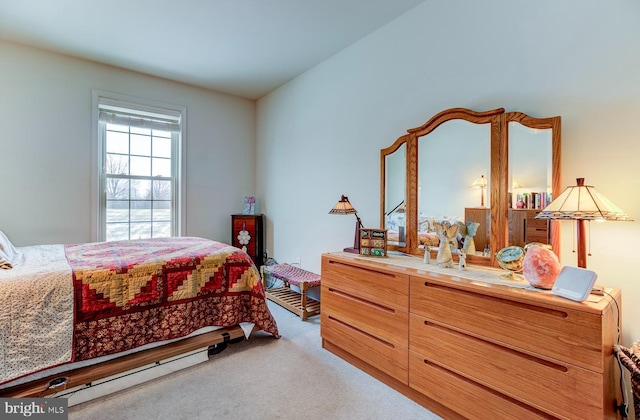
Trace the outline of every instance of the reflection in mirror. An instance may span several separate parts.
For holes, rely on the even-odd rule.
[[[509,122],[509,181],[511,196],[511,208],[536,208],[545,207],[551,200],[544,201],[544,198],[550,199],[552,183],[552,129],[545,129],[529,128],[517,122]]]
[[[490,230],[490,210],[482,203],[490,203],[491,143],[491,124],[478,124],[459,119],[444,122],[431,132],[418,139],[418,238],[421,246],[437,247],[438,240],[433,223],[447,221],[452,223],[472,221],[479,223],[474,239],[476,251],[475,255],[482,256],[485,246],[489,244]],[[488,185],[482,189],[471,188],[471,184],[483,175]],[[453,246],[459,248],[463,247],[464,229],[453,242]]]
[[[553,130],[549,128],[532,128],[513,121],[508,123],[509,135],[509,206],[509,244],[519,246],[532,242],[551,243],[551,236],[550,223],[546,220],[535,220],[535,214],[552,202],[552,156],[552,138]]]
[[[547,233],[554,252],[559,255],[560,233],[558,221],[541,227],[536,223],[546,223],[535,218],[536,209],[516,209],[513,204],[519,192],[545,192],[548,200],[560,194],[561,130],[561,117],[535,118],[520,112],[505,113],[504,107],[478,113],[464,108],[450,108],[436,114],[419,127],[409,129],[390,146],[381,150],[380,225],[388,228],[387,215],[404,212],[406,242],[401,246],[391,243],[392,249],[423,257],[424,244],[432,240],[433,222],[438,220],[465,220],[465,227],[471,222],[471,233],[475,229],[475,252],[469,251],[467,263],[482,265],[497,265],[495,255],[498,250],[512,244],[518,231],[527,233],[527,242],[533,242],[541,229]],[[397,163],[403,170],[387,174],[387,166],[395,166],[393,154],[401,148],[397,160],[405,159],[404,165]],[[482,189],[469,188],[483,174],[487,182],[483,207]],[[405,186],[388,188],[386,184],[399,183],[404,178]],[[545,164],[534,169],[529,168],[531,161]],[[400,230],[396,229],[396,237],[399,242]]]
[[[406,196],[406,143],[403,143],[397,150],[385,156],[385,195],[384,204],[385,224],[384,228],[388,230],[388,243],[392,245],[406,246]]]

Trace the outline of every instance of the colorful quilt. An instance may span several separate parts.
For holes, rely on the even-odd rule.
[[[158,341],[181,337],[205,326],[229,327],[244,322],[254,322],[257,327],[278,337],[277,325],[266,305],[264,290],[259,273],[248,255],[237,248],[221,243],[195,237],[179,237],[69,245],[65,246],[65,252],[72,270],[75,304],[74,347],[74,360],[78,361],[120,352]]]
[[[258,271],[246,253],[229,245],[200,238],[183,237],[157,239],[66,245],[44,245],[20,248],[24,256],[22,262],[10,270],[0,270],[0,384],[54,366],[118,353],[159,341],[183,337],[205,326],[231,327],[243,322],[252,322],[261,329],[279,338],[277,325],[267,307],[263,285]]]

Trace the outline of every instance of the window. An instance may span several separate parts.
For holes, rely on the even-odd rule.
[[[105,97],[97,96],[98,164],[99,171],[98,216],[98,241],[107,241],[179,236],[181,232],[181,168],[181,148],[184,110],[165,108]]]

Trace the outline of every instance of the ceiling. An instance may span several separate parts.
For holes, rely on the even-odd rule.
[[[111,0],[106,2],[93,0],[0,0],[0,38],[57,52],[252,99],[257,99],[391,21],[426,0]]]

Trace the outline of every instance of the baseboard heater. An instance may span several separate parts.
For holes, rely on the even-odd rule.
[[[244,331],[239,327],[233,327],[213,331],[155,348],[142,351],[101,363],[64,372],[11,388],[0,389],[0,397],[24,398],[29,397],[68,398],[68,405],[72,406],[140,384],[209,360],[211,356],[221,353],[232,343],[243,341],[246,337]]]

